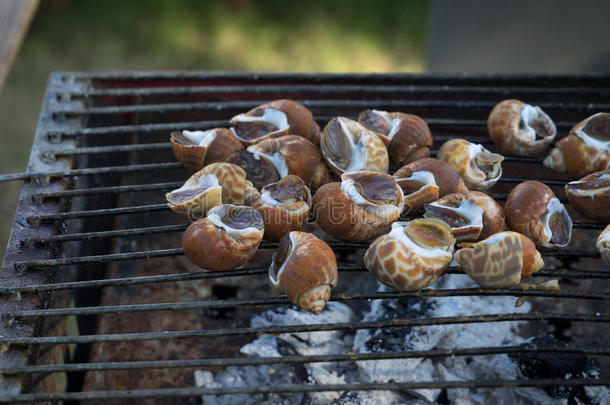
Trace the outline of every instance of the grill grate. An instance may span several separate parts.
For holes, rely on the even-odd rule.
[[[610,385],[609,347],[610,314],[607,310],[610,273],[595,250],[593,239],[604,226],[574,215],[574,241],[567,250],[542,253],[547,264],[535,277],[560,277],[561,292],[474,288],[428,289],[418,292],[377,292],[359,258],[367,244],[330,241],[339,261],[340,282],[331,299],[358,308],[371,300],[490,296],[528,297],[536,311],[525,313],[504,313],[259,327],[248,327],[249,317],[265,309],[290,304],[266,287],[266,264],[276,244],[263,242],[260,261],[245,269],[213,273],[198,271],[184,257],[178,241],[187,224],[166,208],[163,193],[179,186],[189,175],[174,159],[167,139],[170,130],[227,127],[229,117],[275,98],[293,98],[311,109],[321,127],[336,114],[354,118],[361,109],[372,107],[417,113],[428,121],[435,139],[433,154],[441,143],[456,136],[487,145],[495,152],[485,128],[488,111],[502,98],[521,98],[540,106],[556,120],[560,138],[577,122],[594,112],[610,110],[610,75],[563,76],[479,76],[373,75],[181,73],[53,73],[49,80],[27,173],[0,175],[0,181],[25,180],[2,272],[0,341],[4,352],[0,365],[5,384],[0,389],[0,402],[150,399],[154,401],[222,394],[259,394],[307,392],[513,387],[593,386]],[[513,353],[552,353],[556,356],[585,355],[600,362],[600,379],[554,378],[472,381],[416,381],[408,383],[293,384],[268,386],[193,388],[192,373],[197,368],[220,370],[230,366],[343,362],[386,359],[468,357]],[[569,345],[517,345],[364,353],[249,358],[239,355],[239,347],[258,335],[321,331],[369,329],[519,321],[538,331],[562,331],[573,328]],[[515,184],[533,178],[546,182],[565,203],[564,180],[541,165],[541,158],[506,157],[505,176],[489,193],[501,203]],[[171,353],[147,352],[120,357],[126,350],[135,351],[147,342],[173,348]],[[178,378],[133,383],[121,372]],[[212,290],[217,285],[239,290],[226,296]],[[57,374],[68,377],[65,386],[55,383]],[[125,326],[137,315],[136,332]],[[238,284],[264,287],[241,291]],[[123,347],[114,358],[106,352]],[[449,268],[448,274],[462,274],[457,268]],[[76,319],[77,328],[69,327],[69,319]],[[167,296],[159,295],[160,288],[167,288]]]

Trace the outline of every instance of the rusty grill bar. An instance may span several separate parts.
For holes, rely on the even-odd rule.
[[[135,295],[152,286],[189,282],[216,283],[234,279],[265,280],[267,269],[265,265],[225,272],[202,272],[183,260],[178,238],[187,225],[170,212],[162,201],[165,192],[181,185],[189,174],[173,158],[167,138],[170,130],[227,127],[229,117],[275,98],[292,98],[310,108],[321,127],[336,114],[354,118],[360,109],[374,107],[417,113],[429,122],[435,141],[433,154],[443,142],[456,136],[494,147],[485,130],[487,114],[500,99],[521,98],[546,110],[556,120],[560,138],[577,122],[594,112],[610,110],[610,75],[558,76],[404,75],[269,74],[170,72],[166,73],[54,73],[50,77],[27,173],[0,175],[0,181],[25,180],[12,234],[2,269],[0,341],[4,349],[0,370],[8,386],[0,389],[0,402],[193,397],[204,395],[339,391],[400,390],[419,388],[466,388],[580,386],[610,385],[608,361],[610,347],[604,338],[610,330],[610,314],[607,310],[610,272],[600,259],[591,241],[604,226],[574,215],[575,233],[586,242],[555,252],[542,252],[549,264],[534,277],[560,277],[563,290],[555,292],[473,288],[424,290],[419,292],[390,292],[368,291],[347,285],[333,293],[331,301],[355,304],[381,299],[421,299],[458,296],[499,296],[528,297],[543,308],[529,313],[506,313],[376,321],[248,328],[241,317],[230,325],[157,331],[119,332],[97,331],[105,322],[139,312],[143,318],[166,312],[179,319],[191,311],[233,310],[253,314],[270,307],[290,304],[284,296],[230,297],[110,304],[102,297],[114,289],[130,288]],[[104,389],[87,389],[85,373],[174,369],[221,368],[231,366],[332,362],[547,352],[558,356],[576,353],[599,359],[602,371],[599,379],[542,379],[471,381],[419,381],[411,383],[366,383],[339,385],[293,384],[261,387],[193,388],[193,384],[159,388],[152,380],[148,387],[119,389],[111,384]],[[585,324],[596,340],[565,345],[522,345],[348,354],[273,357],[209,356],[199,358],[141,359],[126,361],[97,361],[92,346],[104,342],[156,341],[167,342],[194,339],[202,345],[216,337],[235,337],[315,331],[366,329],[517,321],[549,327],[560,324]],[[504,177],[489,193],[501,203],[514,185],[529,179],[524,172],[552,187],[565,204],[564,179],[541,166],[542,159],[507,156]],[[363,243],[329,242],[338,255],[340,275],[357,277],[366,272],[361,262],[348,261],[349,254],[367,248]],[[186,271],[145,274],[134,269],[154,267],[159,259]],[[62,372],[68,379],[65,392],[54,387],[51,378]],[[549,311],[557,300],[575,302],[571,311]],[[77,334],[68,331],[64,325],[71,316],[79,321]],[[272,251],[278,244],[263,242],[261,251]],[[120,266],[123,261],[134,268],[133,275]],[[448,274],[462,274],[452,266]],[[138,249],[139,244],[155,248]],[[136,248],[123,251],[130,243]]]

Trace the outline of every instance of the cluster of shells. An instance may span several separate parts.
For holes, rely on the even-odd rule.
[[[352,242],[371,242],[364,256],[364,265],[381,283],[403,292],[425,288],[443,275],[452,259],[476,282],[486,288],[512,288],[544,266],[539,249],[559,249],[569,245],[573,220],[550,187],[538,181],[525,181],[512,189],[503,207],[485,192],[501,178],[503,156],[463,139],[451,139],[442,145],[435,158],[431,158],[432,135],[425,121],[416,115],[371,109],[360,112],[357,121],[336,116],[321,131],[307,107],[290,100],[276,100],[231,118],[230,128],[173,132],[170,139],[176,158],[194,174],[179,188],[166,195],[169,208],[193,221],[184,234],[182,244],[186,256],[203,270],[226,271],[242,266],[255,252],[263,239],[280,243],[269,268],[269,281],[303,309],[318,314],[324,307],[338,278],[336,257],[327,243],[302,229],[312,213],[321,230],[334,238]],[[585,217],[606,223],[610,221],[610,113],[598,113],[577,124],[548,154],[543,165],[574,178],[565,188],[570,204]],[[489,136],[500,149],[517,156],[537,156],[548,150],[556,135],[556,126],[543,110],[517,100],[504,100],[491,111],[488,121]],[[599,237],[597,245],[602,256],[610,263],[610,225]]]

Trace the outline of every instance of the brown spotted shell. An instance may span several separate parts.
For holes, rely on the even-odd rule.
[[[343,117],[333,118],[323,129],[320,144],[322,154],[329,168],[338,175],[351,171],[367,170],[386,173],[389,168],[389,156],[385,145],[375,132],[371,131],[357,122]]]
[[[490,152],[481,145],[473,143],[463,139],[453,139],[444,143],[438,151],[437,158],[447,163],[452,166],[464,181],[468,189],[485,190],[495,185],[502,175],[502,168],[501,164],[504,159],[501,155]]]
[[[170,138],[172,149],[177,159],[190,171],[195,172],[199,170],[208,164],[218,162],[222,162],[232,153],[243,148],[242,144],[230,130],[223,128],[215,128],[204,131],[175,131],[171,133]]]
[[[333,250],[323,241],[312,234],[303,232],[294,231],[287,234],[281,239],[278,249],[274,254],[272,262],[269,268],[269,279],[275,287],[285,292],[292,302],[309,312],[316,314],[320,313],[330,298],[331,289],[336,286],[338,277],[337,262]]]
[[[556,127],[552,119],[537,106],[532,106],[516,99],[509,99],[501,102],[494,107],[489,116],[487,126],[489,134],[494,143],[513,154],[521,156],[534,156],[545,150],[555,138],[556,132]]]
[[[281,137],[264,140],[248,147],[247,151],[252,153],[260,159],[265,160],[272,164],[275,168],[280,178],[282,178],[290,174],[299,176],[308,186],[311,185],[315,173],[321,160],[321,155],[317,147],[306,139],[302,137],[294,135],[281,136]]]
[[[301,136],[316,145],[319,144],[320,130],[311,113],[306,107],[294,101],[286,99],[280,99],[254,108],[246,113],[235,116],[231,120],[232,131],[243,144],[248,146],[264,139],[276,137],[289,134]]]
[[[422,158],[430,157],[429,148],[433,142],[431,133],[429,128],[425,121],[416,115],[399,112],[391,112],[369,109],[361,112],[358,118],[358,122],[370,130],[375,132],[384,142],[387,146],[390,159],[394,165],[399,167]]]
[[[231,270],[246,262],[256,251],[262,239],[264,231],[263,218],[254,208],[224,204],[213,208],[208,212],[207,217],[192,223],[186,230],[183,236],[182,244],[186,257],[193,263],[203,269],[217,271]]]
[[[505,207],[506,218],[510,229],[523,234],[532,240],[539,248],[554,249],[567,246],[571,240],[572,221],[564,206],[559,201],[552,190],[544,184],[536,181],[527,181],[517,185],[508,195]]]
[[[610,168],[610,113],[597,113],[580,122],[572,128],[568,136],[560,140],[545,159],[543,165],[561,173],[566,173],[572,178],[578,178],[597,171],[601,171]]]
[[[565,187],[566,194],[571,206],[582,215],[587,218],[606,223],[610,222],[610,169],[593,173],[586,176],[577,181],[569,182]]]
[[[517,232],[506,231],[495,234],[481,241],[458,250],[454,256],[457,263],[461,266],[463,271],[481,286],[489,288],[509,288],[518,285],[522,279],[540,270],[544,264],[540,254],[531,240]]]
[[[451,260],[455,241],[447,224],[437,219],[417,219],[407,222],[395,222],[390,233],[379,237],[373,241],[365,253],[364,262],[367,269],[382,283],[397,290],[406,291],[418,290],[428,286],[439,278],[444,272]]]
[[[301,231],[308,218],[311,205],[311,195],[309,190],[301,178],[293,175],[290,175],[277,182],[268,185],[263,188],[257,200],[251,203],[251,207],[255,209],[262,215],[265,226],[265,231],[264,238],[270,241],[275,242],[279,241],[283,236],[291,231]]]
[[[607,264],[608,263],[610,266],[610,223],[600,234],[596,242],[596,246],[600,254]]]
[[[341,177],[342,181],[330,183],[323,186],[313,195],[313,209],[317,222],[324,231],[337,238],[355,242],[361,242],[368,241],[380,235],[389,231],[392,222],[398,219],[404,206],[403,192],[391,175],[367,171],[345,173]]]
[[[464,192],[468,190],[464,183],[456,171],[448,164],[444,161],[432,158],[423,158],[402,167],[394,173],[394,177],[404,177],[405,173],[417,171],[426,171],[431,173],[434,177],[435,181],[439,188],[439,197],[443,197],[445,195],[458,192]]]
[[[166,194],[166,198],[169,208],[181,215],[186,216],[193,221],[205,216],[209,209],[222,203],[231,204],[242,204],[246,185],[246,174],[242,168],[233,164],[221,162],[208,165],[191,176],[182,187]]]
[[[445,221],[451,228],[453,234],[457,241],[474,241],[482,239],[501,231],[505,228],[505,218],[503,209],[494,199],[484,193],[476,191],[470,191],[466,192],[449,194],[432,203],[428,204],[424,207],[426,218],[436,218]]]

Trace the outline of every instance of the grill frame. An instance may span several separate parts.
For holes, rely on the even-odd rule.
[[[177,182],[75,189],[79,178],[180,169],[177,162],[73,168],[86,157],[170,149],[168,143],[132,144],[104,146],[79,146],[79,141],[121,134],[149,134],[184,128],[205,128],[228,125],[227,118],[201,121],[162,123],[137,123],[128,125],[88,126],[90,122],[122,114],[153,114],[213,112],[229,116],[259,104],[270,94],[276,99],[298,91],[300,95],[333,96],[338,99],[306,100],[294,97],[313,110],[321,125],[331,117],[316,114],[318,108],[352,111],[371,106],[402,109],[473,110],[464,118],[425,117],[432,129],[452,127],[481,129],[486,123],[481,117],[500,99],[519,96],[554,97],[580,97],[604,101],[592,103],[556,102],[536,103],[545,108],[588,116],[599,109],[610,109],[610,75],[444,75],[272,74],[184,72],[152,73],[137,72],[93,73],[52,73],[45,95],[27,173],[0,176],[0,181],[26,180],[21,193],[15,222],[2,268],[3,286],[0,290],[0,311],[4,314],[0,342],[10,347],[0,365],[0,371],[8,383],[5,389],[0,389],[0,401],[28,401],[190,396],[232,393],[293,392],[426,388],[575,385],[609,385],[610,378],[595,380],[556,380],[429,382],[406,384],[351,384],[347,387],[301,385],[223,389],[177,388],[173,389],[63,393],[50,393],[45,373],[81,371],[93,367],[109,370],[131,364],[43,366],[28,366],[35,359],[52,358],[59,345],[127,339],[171,339],[190,336],[221,336],[245,333],[254,334],[336,329],[343,330],[435,324],[524,320],[567,321],[610,324],[610,316],[590,314],[500,314],[488,316],[395,320],[391,322],[309,325],[290,327],[225,329],[164,333],[114,334],[57,338],[43,337],[63,330],[62,322],[48,322],[50,318],[78,315],[160,310],[173,311],[197,308],[219,308],[287,304],[285,297],[275,298],[175,303],[68,308],[67,300],[56,302],[63,310],[50,309],[49,295],[53,292],[117,285],[233,277],[244,275],[260,276],[267,271],[264,267],[221,273],[200,272],[124,279],[53,282],[72,275],[52,270],[75,264],[102,266],[108,262],[183,255],[182,250],[174,248],[140,252],[80,256],[65,242],[98,240],[183,231],[183,225],[60,234],[57,225],[63,220],[93,218],[164,210],[164,204],[66,211],[66,200],[85,195],[115,195],[152,189],[161,192],[175,187]],[[332,299],[344,302],[370,299],[464,295],[505,295],[610,301],[610,294],[567,291],[556,293],[533,291],[471,289],[467,290],[427,290],[417,293],[334,294]],[[572,250],[544,254],[564,259],[565,269],[545,269],[537,277],[587,278],[610,279],[610,272],[574,270],[569,267],[574,259],[599,256],[592,247],[588,250]],[[166,361],[132,364],[137,367],[193,367],[216,362],[252,364],[278,361],[263,359],[204,359],[178,362]],[[607,343],[598,347],[508,347],[505,351],[573,352],[604,357],[610,355],[610,349]],[[147,104],[140,101],[160,95],[227,97],[228,101]],[[391,353],[392,358],[426,356],[474,355],[471,350],[459,349],[422,352]],[[136,105],[99,107],[92,106],[92,100],[103,97],[136,98]],[[448,94],[452,97],[476,96],[490,100],[416,100],[423,95],[439,97]],[[359,93],[381,97],[399,93],[404,99],[398,100],[348,99]],[[338,251],[364,248],[367,244],[336,242],[330,245]],[[508,157],[507,161],[517,164],[540,163],[541,159]],[[600,230],[602,225],[582,221],[574,225],[580,229]],[[364,272],[362,265],[343,264],[339,269],[345,272]],[[310,359],[298,356],[285,362],[323,361],[314,356]],[[561,130],[571,128],[575,120],[557,122]],[[500,348],[479,348],[483,355],[497,353]],[[503,183],[516,184],[525,178],[504,178]],[[557,186],[564,184],[563,180],[549,179],[544,183]],[[251,95],[257,100],[234,101],[245,94]],[[452,136],[434,135],[435,142],[447,140]],[[506,198],[506,193],[491,193],[499,200]],[[97,88],[96,82],[120,88]],[[274,249],[277,244],[265,243],[261,248]],[[183,86],[163,87],[162,83],[177,83]],[[158,87],[141,86],[157,82]]]

